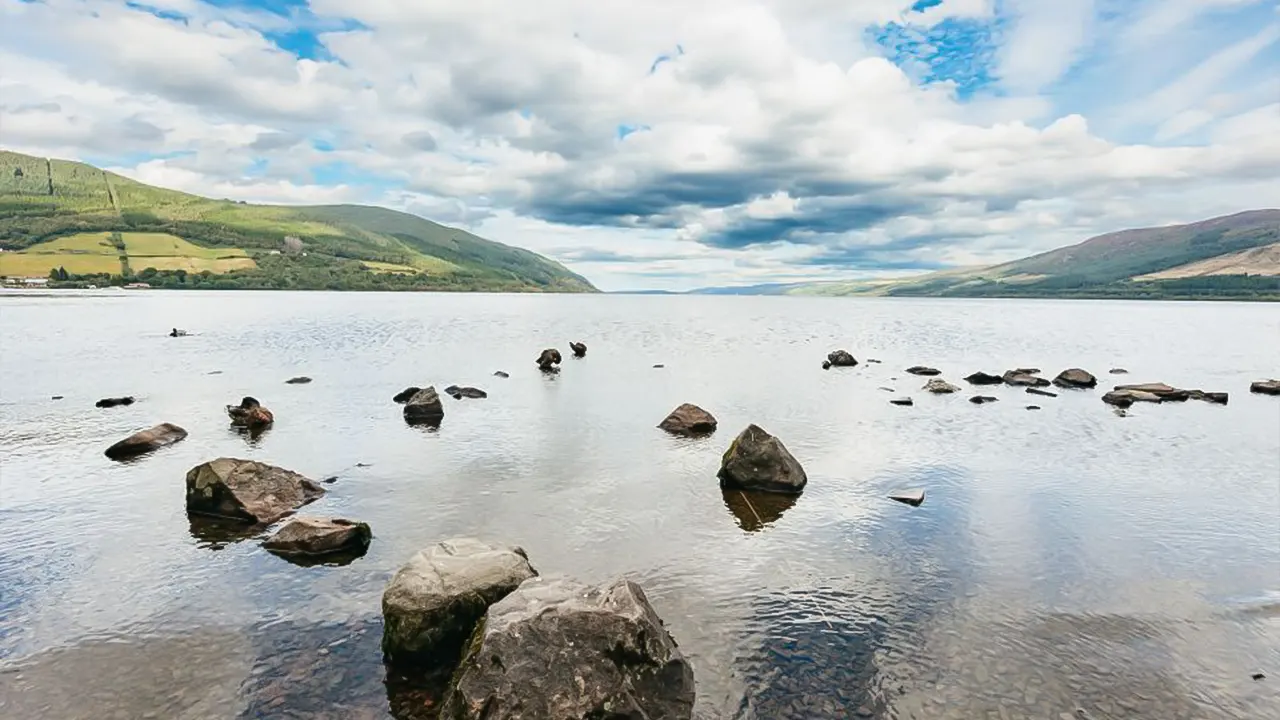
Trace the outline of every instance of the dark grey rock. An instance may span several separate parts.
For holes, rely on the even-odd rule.
[[[384,620],[383,651],[388,660],[440,668],[451,668],[457,665],[467,639],[490,606],[505,597],[526,580],[537,575],[523,549],[516,546],[499,545],[472,538],[459,538],[441,542],[415,554],[392,578],[381,599]]]
[[[442,705],[441,718],[454,720],[687,720],[691,718],[695,695],[694,673],[638,584],[622,579],[600,587],[589,587],[570,580],[534,578],[492,606],[474,634]]]
[[[125,397],[107,398],[101,399],[94,404],[99,408],[110,408],[120,406],[129,406],[136,402],[135,398],[131,396],[123,396]]]
[[[1109,370],[1109,374],[1115,375],[1124,374],[1128,374],[1129,370],[1122,368],[1113,368]]]
[[[1096,387],[1097,383],[1095,376],[1085,370],[1077,368],[1072,368],[1061,372],[1053,381],[1054,385],[1067,388],[1091,388]]]
[[[308,384],[312,382],[312,378],[304,376],[298,376],[290,379],[286,381],[286,384]]]
[[[848,367],[855,366],[859,363],[850,353],[844,350],[837,350],[830,353],[827,357],[827,362],[834,367]]]
[[[499,370],[492,374],[496,377],[501,378],[508,378],[511,376],[507,372]]]
[[[964,378],[968,383],[979,385],[991,385],[1002,384],[1005,382],[1003,377],[998,375],[994,375],[979,371],[972,374]]]
[[[1155,396],[1160,401],[1180,402],[1191,398],[1192,391],[1176,388],[1163,383],[1147,383],[1143,384],[1116,385],[1114,392],[1124,392],[1137,393],[1135,400],[1152,401],[1149,396]]]
[[[169,423],[164,423],[134,434],[110,446],[105,452],[106,457],[113,459],[122,459],[139,455],[180,441],[186,438],[188,434],[186,430],[176,425]]]
[[[1026,408],[1028,410],[1041,410],[1040,406],[1034,405],[1027,405]]]
[[[394,402],[402,404],[406,403],[416,394],[421,391],[421,388],[414,386],[410,386],[394,396],[393,398]]]
[[[1253,393],[1272,395],[1280,395],[1280,380],[1272,379],[1251,382],[1250,391]]]
[[[1023,372],[1023,369],[1006,371],[1002,377],[1004,383],[1013,386],[1036,387],[1045,387],[1051,384],[1049,380],[1039,377],[1032,373]]]
[[[904,398],[900,398],[892,399],[889,402],[894,405],[901,406],[913,406],[913,400],[908,397]]]
[[[998,401],[998,398],[991,396],[976,395],[969,398],[969,402],[976,404],[985,404]]]
[[[291,520],[263,542],[263,547],[271,552],[282,555],[322,556],[327,554],[363,552],[370,544],[372,533],[368,524],[340,518],[300,517]]]
[[[485,391],[472,387],[451,385],[445,389],[445,393],[456,399],[468,398],[475,399],[487,398],[487,394]]]
[[[60,395],[55,395],[50,398],[55,401],[64,399],[64,396]]]
[[[442,420],[444,412],[442,403],[437,392],[432,385],[415,393],[406,403],[403,411],[406,422],[413,424],[437,425]]]
[[[659,428],[676,435],[694,436],[708,434],[714,432],[717,427],[717,420],[710,413],[695,405],[688,403],[684,403],[671,412],[658,426]]]
[[[905,372],[915,375],[922,376],[936,376],[941,374],[941,371],[935,368],[917,365],[907,368]]]
[[[722,464],[718,475],[722,489],[739,489],[798,494],[802,492],[807,483],[807,477],[802,467],[786,448],[780,440],[753,423],[739,434],[722,457]]]
[[[324,495],[324,489],[306,477],[288,470],[256,461],[231,458],[220,458],[192,468],[186,475],[186,506],[189,513],[226,518],[253,523],[271,523]]]
[[[1028,394],[1047,397],[1058,397],[1057,394],[1050,391],[1043,390],[1036,387],[1027,387],[1025,391]]]

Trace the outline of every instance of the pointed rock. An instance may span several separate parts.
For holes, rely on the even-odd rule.
[[[802,467],[780,440],[753,423],[741,432],[723,455],[721,468],[718,475],[722,489],[739,489],[798,494],[802,492],[807,483],[807,477]]]
[[[913,506],[918,506],[922,504],[925,498],[925,491],[922,489],[912,489],[898,492],[887,496],[892,500]]]
[[[580,358],[585,357],[587,351],[587,347],[584,343],[578,342],[570,342],[570,348],[575,357]]]
[[[709,434],[715,431],[717,427],[717,420],[710,413],[695,405],[688,403],[684,403],[671,412],[657,427],[675,435],[693,436]]]
[[[444,412],[442,403],[437,392],[432,385],[415,393],[407,402],[403,411],[406,422],[413,424],[438,424],[442,419]]]

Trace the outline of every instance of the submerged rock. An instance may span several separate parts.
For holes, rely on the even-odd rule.
[[[971,384],[982,385],[990,385],[1003,384],[1004,380],[1002,376],[994,375],[979,371],[972,374],[963,379]]]
[[[264,548],[276,554],[314,556],[339,553],[363,552],[369,546],[372,536],[370,526],[366,523],[339,518],[299,517],[289,521],[262,544]]]
[[[570,342],[570,348],[576,358],[580,358],[584,357],[587,351],[587,347],[584,343],[578,342]]]
[[[941,371],[935,368],[917,365],[908,368],[904,371],[910,374],[921,376],[936,376],[941,374]]]
[[[188,434],[186,430],[176,425],[169,423],[164,423],[134,434],[110,446],[104,453],[110,459],[121,459],[134,456],[176,443],[186,438]]]
[[[100,399],[94,405],[99,408],[110,408],[120,406],[128,406],[134,404],[135,398],[131,396],[123,396],[125,397],[107,398]]]
[[[1096,386],[1097,382],[1096,378],[1090,373],[1082,369],[1075,368],[1062,371],[1053,381],[1053,384],[1060,387],[1071,388],[1092,388]]]
[[[708,434],[714,432],[717,427],[717,420],[710,413],[695,405],[688,403],[684,403],[671,412],[657,427],[673,434],[689,436]]]
[[[192,468],[186,475],[186,506],[189,513],[232,519],[252,523],[271,523],[324,495],[324,489],[309,479],[297,473],[261,462],[232,458],[220,458]]]
[[[740,489],[799,494],[807,483],[807,476],[799,463],[789,452],[780,440],[753,423],[738,435],[723,456],[718,475],[722,489]]]
[[[451,669],[457,664],[467,639],[490,606],[508,595],[527,579],[537,576],[524,550],[516,546],[499,545],[472,538],[458,538],[441,542],[417,553],[393,577],[381,597],[384,622],[383,651],[388,660]]]
[[[451,385],[445,389],[446,393],[455,399],[469,398],[476,399],[488,398],[485,391],[472,387]]]
[[[984,404],[998,401],[998,398],[991,396],[976,395],[969,398],[969,402],[976,404]]]
[[[267,408],[263,407],[256,398],[245,396],[238,406],[229,405],[225,407],[233,426],[247,428],[251,430],[261,430],[273,424],[274,419],[273,415]]]
[[[1215,404],[1220,404],[1224,405],[1228,404],[1229,398],[1229,394],[1225,392],[1208,392],[1200,390],[1189,390],[1189,399],[1199,400],[1209,402]]]
[[[562,362],[562,358],[560,352],[553,348],[549,348],[542,351],[536,361],[539,368],[545,372],[550,372],[556,370],[556,366]]]
[[[1040,389],[1036,387],[1027,387],[1025,391],[1028,394],[1047,397],[1059,397],[1056,393]]]
[[[859,363],[850,353],[844,350],[837,350],[830,353],[827,357],[827,361],[831,366],[838,367],[848,367],[855,366]]]
[[[665,364],[655,364],[651,366],[654,369],[660,369],[665,368]]]
[[[414,386],[410,386],[394,396],[393,401],[400,404],[406,403],[416,394],[421,391],[421,388]]]
[[[1280,395],[1280,380],[1272,379],[1262,380],[1252,382],[1249,390],[1253,393],[1272,395]]]
[[[172,328],[169,334],[170,337],[183,337],[188,335],[187,331],[175,328]]]
[[[1123,374],[1127,374],[1130,372],[1126,369],[1122,368],[1113,368],[1109,370],[1109,374],[1116,375]]]
[[[1041,410],[1040,406],[1034,405],[1027,405],[1026,408],[1028,410]]]
[[[442,403],[437,392],[433,386],[429,386],[414,394],[406,403],[403,412],[406,422],[413,424],[419,424],[438,425],[443,417],[444,411]]]
[[[897,492],[888,496],[890,499],[913,506],[918,506],[922,504],[925,498],[925,491],[922,489],[911,489]]]
[[[926,391],[936,394],[949,394],[957,392],[961,389],[939,378],[935,378],[928,381],[923,388]]]
[[[290,379],[286,381],[286,384],[307,384],[312,382],[312,378],[305,376],[298,376]]]
[[[500,370],[493,373],[493,377],[504,378],[509,378],[510,374],[504,371]]]
[[[904,398],[900,398],[892,399],[889,402],[894,405],[901,406],[913,406],[913,400],[908,397]]]
[[[593,588],[564,578],[534,578],[492,606],[472,637],[442,705],[441,717],[453,720],[689,720],[696,695],[693,670],[653,609],[640,586],[624,579]]]
[[[1027,372],[1023,369],[1012,370],[1006,371],[1002,377],[1004,383],[1012,386],[1039,387],[1049,386],[1051,384],[1049,380],[1037,376],[1033,373]]]

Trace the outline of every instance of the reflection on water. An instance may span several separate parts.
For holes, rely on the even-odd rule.
[[[0,637],[0,718],[430,718],[441,680],[388,675],[380,654],[379,599],[388,578],[413,552],[446,536],[471,535],[523,545],[537,568],[599,582],[624,574],[639,581],[696,669],[700,720],[798,718],[1058,718],[1263,719],[1280,717],[1280,486],[1260,479],[1280,477],[1280,403],[1245,392],[1249,381],[1280,372],[1280,316],[1263,305],[703,298],[167,293],[0,299]],[[331,482],[309,512],[370,522],[376,537],[363,557],[294,564],[266,552],[258,542],[270,528],[185,515],[185,477],[189,468],[220,455],[262,460]],[[928,397],[902,369],[924,362],[954,382],[975,370],[1017,366],[1129,368],[1135,380],[1231,389],[1232,405],[1142,406],[1120,420],[1090,391],[1037,400],[1042,412],[1025,413],[1019,388],[990,388],[1003,401],[977,409],[961,397]],[[764,422],[804,465],[811,482],[799,497],[721,491],[715,474],[730,435],[687,441],[653,427],[683,401],[706,407],[727,429]],[[483,403],[442,398],[448,421],[434,428],[409,426],[391,396],[408,385],[484,386]],[[126,464],[104,458],[105,446],[160,421],[189,430],[187,440]],[[250,439],[226,428],[225,397],[259,397],[277,416],[270,432]],[[538,351],[567,336],[588,341],[590,355],[544,375],[532,360]],[[823,373],[817,363],[837,346],[884,362]],[[913,509],[885,497],[907,487],[925,489],[929,501]],[[127,408],[93,409],[98,397],[130,394],[146,399]],[[912,408],[891,407],[881,386],[917,398]],[[177,343],[163,336],[175,323],[197,331]],[[304,374],[318,382],[286,387],[280,379]]]

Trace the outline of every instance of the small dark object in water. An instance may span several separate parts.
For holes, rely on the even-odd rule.
[[[1047,397],[1057,397],[1059,396],[1055,393],[1034,387],[1027,387],[1025,392],[1029,394]]]
[[[410,386],[393,397],[394,402],[403,404],[407,402],[417,393],[422,389],[415,386]]]
[[[1250,388],[1251,392],[1256,393],[1270,395],[1280,395],[1280,380],[1272,379],[1255,381],[1252,383]]]
[[[187,331],[173,328],[168,336],[173,337],[180,337],[188,335]]]
[[[463,387],[452,385],[445,389],[446,393],[455,399],[470,398],[475,399],[486,398],[488,394],[484,391],[473,387]]]
[[[1028,410],[1041,410],[1040,406],[1034,405],[1029,405],[1025,407]]]
[[[363,468],[372,466],[372,463],[366,463],[360,462],[362,463],[357,463],[355,467]]]
[[[969,401],[975,404],[984,404],[998,401],[998,398],[990,396],[984,396],[978,395],[970,398]]]
[[[570,342],[570,348],[576,358],[580,358],[584,357],[587,351],[587,347],[584,343],[578,342]]]
[[[1112,368],[1108,373],[1114,375],[1124,374],[1128,374],[1129,370],[1122,368]]]
[[[126,406],[134,404],[135,398],[131,396],[114,398],[107,398],[101,399],[94,405],[99,408],[108,408],[120,406]]]
[[[332,484],[338,480],[338,476],[334,476],[330,476],[324,478],[320,481],[327,484]]]
[[[941,374],[941,371],[935,368],[923,366],[913,366],[906,369],[906,373],[921,376],[936,376]]]
[[[496,377],[503,378],[508,378],[510,377],[508,373],[504,371],[499,370],[492,374]]]
[[[891,392],[896,392],[896,390],[892,388],[881,386],[878,389],[882,391]]]
[[[921,505],[925,498],[925,492],[922,488],[902,491],[889,495],[890,499],[915,507]]]
[[[555,366],[561,363],[562,357],[558,350],[552,348],[542,350],[536,361],[539,368],[545,372],[552,372],[556,370]]]
[[[181,441],[187,437],[187,432],[181,427],[168,423],[164,423],[137,433],[110,446],[105,452],[106,457],[113,459],[122,459],[142,454]]]
[[[64,399],[64,396],[60,395],[53,395],[51,399],[57,401],[55,400],[60,400]]]
[[[900,406],[913,406],[913,400],[908,397],[906,398],[901,398],[891,399],[889,402],[892,404]]]
[[[219,370],[214,370],[216,371],[211,371],[206,374],[208,375],[218,375],[223,374],[223,371]]]
[[[870,364],[880,364],[881,362],[879,359],[869,358],[865,361]]]
[[[260,402],[253,397],[245,396],[238,406],[226,406],[226,410],[231,419],[231,425],[238,427],[244,427],[253,430],[263,429],[274,423],[273,414],[266,408],[261,406]]]
[[[1261,672],[1256,672],[1251,675],[1252,680],[1258,681],[1262,680],[1266,678],[1265,674]]]
[[[1004,383],[1004,378],[998,375],[994,375],[979,371],[972,374],[963,379],[972,384],[979,385],[995,385]]]
[[[304,376],[301,376],[292,378],[286,381],[286,384],[307,384],[312,382],[312,378]]]
[[[829,370],[832,366],[831,362],[827,360],[824,360],[822,364],[822,368],[825,370]]]
[[[658,369],[665,368],[665,364],[655,364],[651,367]]]
[[[827,361],[831,367],[850,367],[855,366],[859,363],[850,353],[844,350],[837,350],[830,353],[827,357]]]

